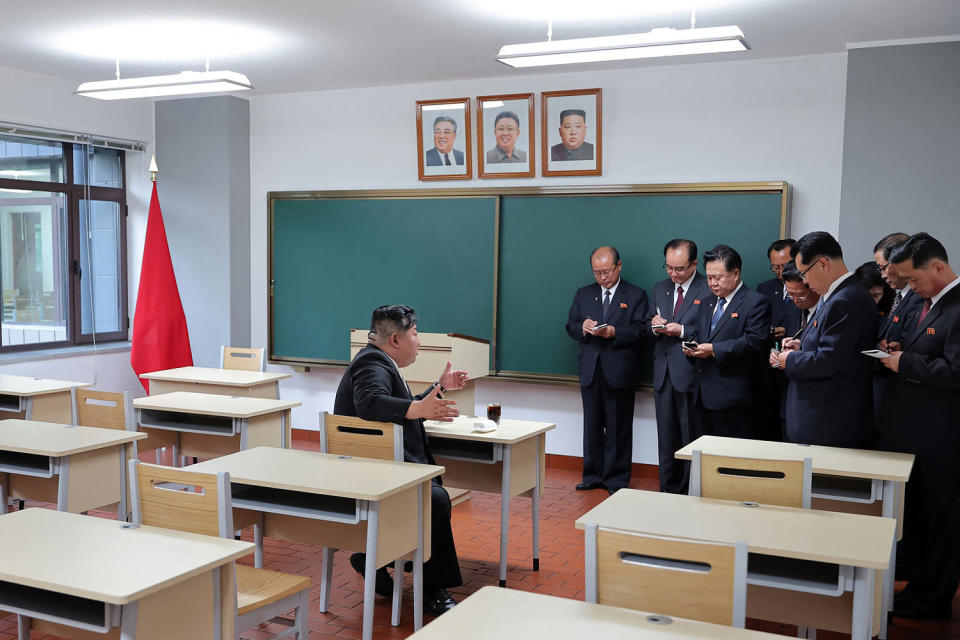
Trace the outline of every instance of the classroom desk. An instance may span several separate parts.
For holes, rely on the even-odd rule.
[[[120,519],[126,519],[126,461],[136,457],[136,442],[147,435],[129,431],[20,420],[0,420],[0,514],[6,513],[7,497],[57,503],[57,510],[77,513],[117,503]]]
[[[443,473],[443,467],[345,456],[300,450],[258,447],[192,465],[189,470],[208,473],[227,471],[230,475],[236,527],[258,524],[263,536],[339,549],[366,552],[362,638],[372,639],[376,569],[413,552],[414,570],[414,625],[417,630],[422,624],[422,562],[429,557],[429,531],[431,479]],[[321,583],[320,610],[326,612],[329,602],[328,586],[333,562],[325,562]],[[257,553],[257,567],[262,566],[262,555]]]
[[[539,514],[545,463],[545,432],[556,428],[555,423],[502,419],[497,429],[487,433],[472,432],[473,419],[463,415],[451,422],[425,421],[425,426],[434,458],[446,467],[443,484],[462,489],[500,493],[501,499],[499,580],[500,587],[506,586],[510,498],[519,495],[530,496],[532,507],[533,570],[539,571]]]
[[[869,640],[880,608],[876,602],[875,572],[887,569],[896,526],[892,519],[852,514],[766,505],[746,506],[737,502],[663,493],[622,489],[576,521],[576,527],[585,530],[586,601],[597,601],[597,528],[729,544],[746,543],[748,553],[748,573],[747,616],[851,633],[853,640]],[[846,629],[836,629],[846,622]]]
[[[13,415],[0,414],[4,417],[67,424],[75,424],[75,418],[72,393],[73,389],[91,386],[91,383],[64,381],[14,375],[0,374],[0,412],[8,412]]]
[[[150,435],[149,448],[173,447],[174,460],[178,460],[180,455],[202,458],[211,458],[258,446],[269,446],[282,448],[291,447],[291,409],[302,404],[298,401],[290,401],[253,397],[241,397],[179,391],[133,399],[138,428],[143,429]]]
[[[768,633],[608,606],[535,593],[487,586],[482,588],[462,601],[457,606],[412,635],[408,640],[492,640],[582,640],[589,638],[608,640],[689,640],[693,638],[709,638],[717,640],[783,640],[783,636]]]
[[[42,633],[56,634],[58,625],[104,634],[117,627],[124,639],[233,640],[236,607],[234,560],[253,551],[250,543],[147,526],[137,526],[106,519],[39,509],[27,509],[0,517],[0,536],[7,549],[0,567],[0,609],[18,614],[20,638],[30,638],[30,627]]]
[[[911,454],[733,438],[703,436],[676,452],[676,458],[690,460],[694,449],[713,455],[788,460],[812,459],[812,480],[811,507],[815,509],[872,515],[894,518],[897,523],[897,539],[902,538],[904,486],[910,475],[915,457]],[[885,571],[882,579],[883,611],[892,611],[895,571]],[[887,618],[883,615],[878,632],[880,638],[886,638]],[[896,544],[891,548],[890,567],[896,566]]]
[[[279,380],[291,377],[293,374],[195,367],[182,367],[143,374],[139,377],[149,380],[150,396],[178,391],[183,391],[232,396],[246,396],[279,399]]]

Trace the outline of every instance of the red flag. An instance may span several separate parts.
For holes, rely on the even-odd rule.
[[[187,326],[172,264],[157,192],[157,186],[154,182],[149,212],[134,321],[131,354],[131,364],[138,377],[145,373],[193,365]],[[140,380],[144,387],[149,394],[149,381]]]

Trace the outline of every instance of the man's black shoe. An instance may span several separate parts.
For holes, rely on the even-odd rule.
[[[424,612],[435,617],[439,616],[456,606],[456,602],[444,588],[429,594],[425,593],[423,607]]]
[[[393,580],[387,571],[385,567],[376,570],[375,593],[382,596],[388,597],[392,597],[393,589]],[[363,579],[365,572],[365,554],[361,553],[355,553],[350,556],[350,563],[353,569],[359,573]]]
[[[607,490],[610,495],[612,495],[617,492],[620,488],[618,487],[613,488],[609,487],[606,487]]]
[[[591,490],[605,487],[601,482],[585,482],[578,483],[575,488],[577,490]]]

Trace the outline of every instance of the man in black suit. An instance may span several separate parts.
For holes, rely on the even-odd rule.
[[[378,307],[373,313],[368,345],[357,354],[341,379],[335,396],[334,413],[373,421],[392,422],[403,426],[404,461],[413,463],[434,464],[423,423],[424,419],[448,421],[459,414],[452,401],[442,399],[443,391],[462,389],[468,375],[461,371],[452,371],[449,362],[435,384],[421,394],[413,397],[399,370],[413,363],[418,351],[417,316],[412,308],[400,305]],[[450,499],[439,478],[434,478],[431,497],[431,558],[423,567],[424,611],[436,617],[456,604],[445,588],[463,585],[450,523],[451,511]],[[393,582],[385,567],[377,571],[376,592],[387,597],[392,596]],[[349,558],[353,568],[363,575],[365,566],[365,555],[356,553]]]
[[[682,353],[681,343],[685,336],[693,335],[703,300],[710,294],[706,278],[697,272],[697,245],[692,241],[680,238],[669,241],[664,248],[664,265],[668,278],[655,284],[653,305],[655,313],[650,321],[651,331],[655,337],[654,354],[654,394],[657,425],[660,491],[687,494],[690,463],[675,458],[675,452],[699,436],[691,431],[691,416],[692,406],[690,402],[694,375],[692,362]]]
[[[799,326],[800,311],[790,298],[782,274],[784,267],[793,262],[790,253],[795,241],[789,238],[775,241],[770,245],[767,252],[771,270],[776,276],[757,285],[756,291],[767,298],[771,306],[771,321],[770,338],[767,343],[768,349],[779,345],[782,339],[796,331],[787,332],[788,326]],[[779,418],[783,409],[781,403],[786,387],[786,381],[781,370],[762,376],[759,388],[761,403],[759,410],[761,422],[758,426],[758,437],[769,440],[783,440],[783,428]]]
[[[763,295],[744,286],[741,279],[742,260],[737,251],[726,245],[718,245],[704,254],[706,278],[712,294],[702,302],[703,307],[693,340],[683,343],[684,354],[696,359],[693,391],[694,399],[693,415],[699,433],[718,436],[752,438],[756,435],[757,387],[769,335],[771,305]]]
[[[894,616],[914,618],[951,618],[951,606],[960,578],[960,431],[957,424],[960,405],[960,280],[949,264],[946,250],[940,242],[926,233],[917,233],[890,255],[890,263],[925,302],[919,314],[904,328],[901,349],[890,350],[890,357],[881,361],[892,373],[883,401],[880,424],[882,447],[887,450],[913,453],[916,457],[911,477],[906,486],[904,536],[910,539],[910,573],[908,586],[894,598]]]
[[[632,462],[633,413],[636,381],[637,343],[645,333],[645,320],[649,316],[646,292],[620,278],[622,265],[618,251],[612,247],[601,247],[591,252],[590,263],[596,283],[581,288],[576,292],[569,313],[566,328],[569,335],[580,344],[579,370],[583,407],[583,477],[576,490],[606,488],[611,494],[629,484]]]
[[[855,279],[844,264],[840,244],[827,232],[811,232],[802,237],[791,251],[802,278],[812,290],[822,296],[812,327],[808,327],[800,339],[787,340],[777,358],[778,366],[783,368],[789,381],[786,416],[787,438],[792,442],[844,447],[863,448],[874,444],[872,393],[872,360],[860,353],[876,346],[877,320],[876,305],[868,291]]]
[[[439,166],[464,165],[464,152],[453,148],[457,134],[457,123],[454,118],[446,116],[439,116],[435,119],[433,127],[434,147],[425,152],[425,166]]]

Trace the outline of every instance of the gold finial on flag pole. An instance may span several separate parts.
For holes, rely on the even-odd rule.
[[[151,176],[151,181],[156,182],[157,178],[158,168],[156,161],[155,154],[151,159],[149,169]]]

